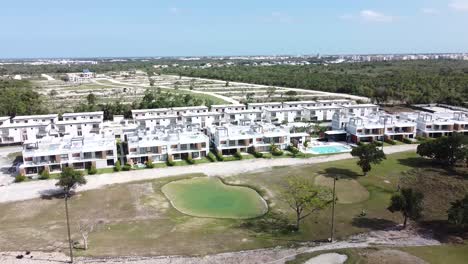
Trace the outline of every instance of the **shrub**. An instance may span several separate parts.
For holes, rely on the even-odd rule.
[[[411,144],[414,142],[410,139],[408,138],[404,138],[403,137],[402,142],[407,144]]]
[[[166,162],[168,166],[174,166],[175,165],[175,161],[174,161],[172,156],[169,156]]]
[[[16,176],[14,182],[19,183],[17,182],[22,182],[26,180],[26,176],[19,174],[17,175]]]
[[[373,141],[372,144],[374,144],[376,146],[380,147],[384,144],[380,141]],[[362,144],[358,144],[359,146],[363,145],[363,143],[359,142]]]
[[[276,145],[272,145],[271,148],[271,154],[274,156],[279,156],[283,155],[283,151],[277,146]]]
[[[97,174],[98,171],[97,170],[95,166],[96,165],[92,165],[88,170],[88,174],[90,175],[94,175]]]
[[[114,171],[116,171],[117,172],[122,170],[121,164],[119,160],[117,160],[116,164],[115,162]]]
[[[155,167],[155,166],[152,160],[150,159],[149,158],[146,162],[146,168],[147,168],[151,169]]]
[[[262,158],[264,156],[263,153],[256,151],[255,151],[251,154],[255,157],[258,158]]]
[[[195,160],[193,159],[191,154],[189,154],[186,160],[187,163],[190,164],[194,164],[195,162]]]
[[[270,153],[262,153],[262,157],[267,159],[271,159],[272,158],[272,154]]]
[[[215,162],[217,160],[215,154],[214,154],[211,152],[209,152],[207,156],[207,157],[211,162]]]
[[[125,171],[130,171],[132,168],[133,167],[129,164],[127,163],[123,166],[122,170]]]
[[[221,152],[222,151],[217,151],[216,153],[216,157],[218,161],[224,161],[224,157]]]
[[[44,169],[45,170],[42,170],[40,174],[39,179],[43,180],[48,179],[50,178],[50,174],[49,171]]]
[[[385,138],[385,140],[384,141],[389,144],[392,145],[396,145],[397,144],[396,141],[389,138]]]
[[[242,160],[243,158],[243,157],[240,151],[238,149],[234,155],[234,157],[238,159],[238,160]]]
[[[309,141],[305,141],[303,145],[305,145],[303,146],[307,148],[309,144]]]

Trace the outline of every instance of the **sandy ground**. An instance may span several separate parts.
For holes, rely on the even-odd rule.
[[[0,186],[4,186],[13,183],[15,174],[14,172],[9,171],[11,168],[13,164],[14,158],[10,158],[9,159],[8,154],[16,152],[20,152],[23,148],[20,146],[8,146],[4,147],[0,147]]]
[[[214,176],[227,177],[244,173],[266,169],[279,166],[288,166],[314,164],[353,158],[349,153],[333,155],[320,156],[304,159],[285,158],[273,159],[253,159],[238,161],[209,163],[178,167],[171,167],[148,170],[129,171],[96,175],[87,177],[87,184],[78,188],[78,191],[96,189],[112,184],[152,179],[196,173],[203,173],[209,176]],[[38,198],[44,195],[50,195],[55,193],[59,190],[55,186],[56,180],[45,180],[43,181],[34,181],[8,185],[0,187],[0,203],[24,200]],[[383,148],[386,154],[407,151],[414,151],[418,145],[397,145]]]
[[[347,259],[348,258],[346,255],[335,253],[325,253],[327,254],[322,254],[312,258],[305,262],[305,264],[340,264],[344,263]]]
[[[383,247],[428,246],[440,245],[439,241],[433,239],[431,234],[420,234],[417,230],[410,228],[403,230],[394,229],[383,231],[378,231],[352,236],[348,240],[331,243],[325,243],[312,246],[305,246],[297,248],[283,248],[279,247],[275,248],[225,253],[195,257],[173,256],[141,257],[95,258],[86,258],[80,257],[76,259],[76,263],[113,263],[152,264],[161,264],[165,263],[176,264],[210,264],[214,263],[235,264],[253,264],[260,263],[281,264],[294,258],[298,254],[329,250],[348,248],[364,248],[378,245]],[[63,263],[67,258],[64,253],[56,252],[32,252],[29,256],[22,252],[2,252],[0,255],[0,263],[4,264],[14,264],[19,263],[30,264]],[[397,254],[404,260],[413,257],[412,255]],[[16,255],[24,254],[24,259],[16,259]],[[400,251],[392,250],[392,256]],[[401,263],[414,263],[410,261]],[[329,262],[332,263],[340,263],[338,262]]]

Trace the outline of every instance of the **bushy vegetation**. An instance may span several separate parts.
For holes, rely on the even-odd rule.
[[[465,162],[468,158],[468,136],[460,135],[457,134],[452,136],[446,137],[442,137],[432,140],[424,142],[417,147],[417,153],[421,156],[430,158],[437,162],[448,166],[452,166],[459,162]]]
[[[168,167],[169,166],[175,166],[176,163],[175,162],[173,159],[174,158],[170,155],[167,159],[166,163]]]
[[[120,160],[116,160],[118,161],[116,162],[114,167],[114,171],[118,172],[122,170],[122,169],[121,165]]]
[[[27,178],[26,176],[19,174],[15,176],[15,178],[14,182],[17,183],[25,181]]]
[[[361,144],[358,146],[352,149],[351,154],[354,157],[358,157],[357,165],[361,168],[365,176],[370,171],[372,167],[371,164],[377,164],[381,163],[382,160],[386,159],[384,152],[380,149],[378,147],[375,143],[370,143],[372,144]]]
[[[217,160],[216,155],[211,152],[209,152],[207,156],[208,159],[212,162],[218,161]]]
[[[468,226],[468,194],[466,194],[464,198],[451,203],[451,206],[448,211],[448,222],[456,226],[465,228],[464,227]]]
[[[88,170],[88,174],[90,175],[94,175],[98,173],[98,172],[95,165],[92,165]]]
[[[189,155],[187,157],[186,162],[189,164],[195,164],[195,161],[192,156],[190,152]]]
[[[216,157],[218,161],[224,161],[224,156],[223,156],[221,151],[217,151],[216,153]]]
[[[234,154],[234,157],[238,159],[238,160],[242,160],[243,158],[242,153],[240,151],[236,151]]]
[[[19,80],[0,80],[0,116],[32,115],[39,114],[43,114],[47,112],[47,109],[45,108],[40,95],[34,91],[29,81]]]
[[[50,174],[49,170],[44,169],[44,170],[41,171],[39,175],[39,179],[41,180],[45,180],[50,178]]]
[[[151,169],[155,167],[154,163],[153,163],[152,159],[148,159],[145,164],[147,166],[145,167]]]
[[[270,151],[273,156],[281,156],[285,153],[279,148],[279,146],[273,144],[273,145],[270,146]]]
[[[405,61],[339,64],[295,66],[288,65],[268,66],[270,67],[235,66],[204,69],[200,68],[194,68],[172,67],[164,69],[163,73],[174,73],[186,76],[218,79],[261,84],[273,86],[281,86],[353,94],[370,97],[381,103],[389,103],[394,102],[411,104],[416,103],[427,103],[434,102],[461,105],[468,99],[468,63],[464,61]]]
[[[394,140],[389,138],[385,138],[385,140],[384,141],[388,144],[392,145],[396,145],[398,143]]]
[[[125,171],[129,171],[133,168],[132,167],[129,163],[127,163],[123,166],[122,170]]]

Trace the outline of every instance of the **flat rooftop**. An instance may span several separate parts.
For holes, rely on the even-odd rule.
[[[85,116],[91,116],[100,115],[104,115],[104,112],[102,111],[97,111],[95,112],[86,112],[70,113],[65,113],[61,116],[64,117],[68,117]]]

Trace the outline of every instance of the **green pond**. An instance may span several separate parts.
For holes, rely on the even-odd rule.
[[[226,185],[220,179],[212,177],[198,177],[196,178],[174,181],[167,184],[162,187],[162,191],[176,209],[185,214],[198,217],[224,218],[239,219],[246,219],[261,216],[267,212],[268,206],[262,197],[254,190],[247,187]]]

